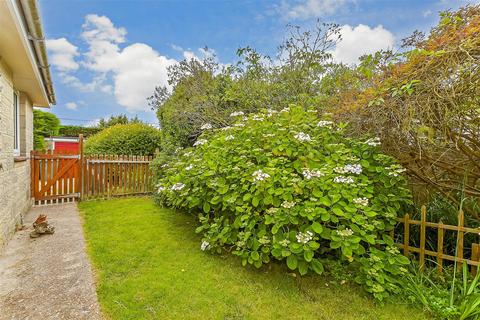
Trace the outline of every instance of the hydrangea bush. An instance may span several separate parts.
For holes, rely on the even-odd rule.
[[[356,280],[379,299],[397,290],[396,279],[406,270],[401,266],[408,263],[408,259],[400,255],[389,234],[396,222],[397,212],[411,202],[402,168],[390,157],[379,153],[379,139],[350,139],[342,134],[344,126],[325,119],[319,121],[315,112],[292,106],[279,112],[270,110],[247,116],[240,112],[232,113],[239,120],[231,127],[213,129],[205,123],[203,132],[192,148],[177,151],[177,156],[173,162],[156,164],[157,170],[163,171],[159,175],[157,199],[160,204],[198,213],[200,225],[196,230],[203,235],[201,250],[229,251],[241,258],[244,265],[249,264],[260,267],[273,259],[285,261],[289,269],[298,271],[302,275],[312,271],[319,274],[323,272],[326,259],[340,260],[356,270]]]

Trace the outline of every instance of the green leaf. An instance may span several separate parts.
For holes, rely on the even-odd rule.
[[[323,197],[319,199],[320,203],[326,206],[330,206],[332,204],[329,198],[327,197]]]
[[[344,213],[339,207],[335,207],[333,208],[332,209],[332,210],[335,214],[339,216],[343,216],[344,214]]]
[[[410,264],[410,260],[406,256],[399,254],[396,258],[397,262],[401,264],[406,265]]]
[[[258,261],[260,257],[259,258],[259,253],[256,251],[252,251],[250,255],[251,257],[254,261]]]
[[[209,213],[210,211],[210,204],[207,202],[206,201],[203,205],[203,210],[205,213]]]
[[[255,207],[257,207],[259,203],[260,199],[258,197],[254,196],[252,200],[252,205]]]
[[[317,222],[314,222],[311,226],[314,231],[318,234],[321,234],[323,230],[323,228],[321,224]]]
[[[324,268],[322,263],[317,259],[313,259],[311,263],[311,267],[313,270],[315,272],[320,275],[324,272]]]
[[[314,254],[315,253],[311,250],[307,250],[305,251],[304,252],[304,257],[305,261],[309,262],[312,261]]]
[[[297,268],[298,262],[297,257],[294,255],[289,255],[286,260],[287,260],[287,265],[289,269],[294,270]]]
[[[304,261],[300,261],[298,264],[298,269],[299,273],[303,276],[303,275],[307,274],[308,270],[308,264]]]

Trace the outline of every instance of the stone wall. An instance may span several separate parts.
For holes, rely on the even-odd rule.
[[[33,108],[28,96],[21,92],[19,93],[20,103],[20,157],[15,158],[13,155],[14,141],[14,125],[13,98],[14,86],[12,74],[8,67],[0,59],[0,253],[15,231],[16,227],[22,223],[22,218],[31,206],[32,202],[30,194],[30,162],[28,158],[33,147]]]

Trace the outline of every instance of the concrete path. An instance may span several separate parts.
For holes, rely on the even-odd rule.
[[[87,319],[92,320],[101,319],[100,311],[94,285],[91,267],[85,251],[85,244],[79,215],[75,203],[68,204],[35,207],[26,215],[24,223],[28,228],[17,232],[7,246],[5,250],[0,256],[0,319]],[[32,231],[32,223],[39,214],[46,214],[50,223],[55,226],[55,233],[51,235],[43,235],[39,238],[31,239],[28,234]]]

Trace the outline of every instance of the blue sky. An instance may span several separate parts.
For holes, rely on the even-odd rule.
[[[299,25],[307,28],[312,26],[318,18],[326,22],[334,22],[340,24],[344,40],[333,52],[335,60],[353,64],[361,54],[373,52],[381,48],[396,48],[401,40],[416,29],[427,31],[438,22],[438,12],[450,8],[454,9],[473,1],[455,0],[300,0],[260,1],[249,0],[209,1],[99,0],[39,0],[58,104],[50,109],[66,124],[92,125],[101,118],[122,113],[132,116],[137,115],[147,123],[157,124],[156,116],[149,109],[146,99],[156,85],[166,84],[166,68],[186,57],[202,57],[205,53],[200,49],[207,46],[215,51],[220,62],[227,63],[234,61],[237,48],[249,45],[266,54],[274,54],[276,48],[285,36],[287,24]]]

